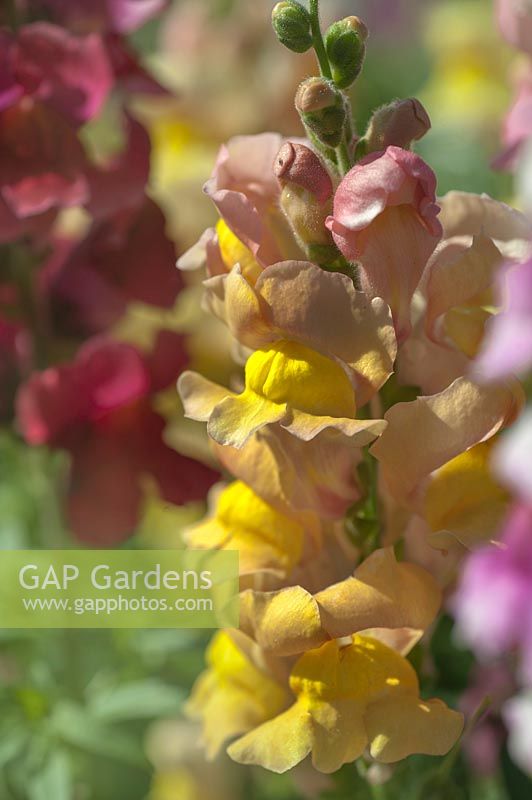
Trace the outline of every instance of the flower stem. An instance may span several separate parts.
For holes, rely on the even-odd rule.
[[[325,48],[321,31],[319,16],[319,0],[310,0],[310,4],[311,30],[313,38],[313,43],[322,76],[332,81],[332,73]]]
[[[319,11],[319,0],[310,0],[309,7],[311,22],[311,29],[313,40],[313,45],[317,58],[322,76],[329,80],[333,79],[330,65],[326,51],[320,26]],[[351,169],[351,164],[348,147],[346,141],[346,135],[345,132],[341,143],[336,149],[337,161],[342,175],[344,175]],[[347,113],[351,113],[350,106]]]

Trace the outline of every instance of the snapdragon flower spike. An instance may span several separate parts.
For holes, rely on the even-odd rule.
[[[458,738],[463,728],[463,715],[450,709],[439,699],[425,701],[420,698],[417,675],[409,662],[398,653],[375,638],[357,634],[345,646],[334,640],[303,654],[291,670],[289,684],[296,701],[291,707],[255,728],[229,746],[228,753],[238,763],[259,765],[280,774],[294,767],[311,754],[313,766],[321,772],[331,773],[362,756],[367,747],[375,760],[385,763],[395,762],[415,753],[442,755],[449,751]]]
[[[498,294],[503,311],[493,319],[488,327],[484,343],[475,366],[475,375],[486,381],[498,380],[512,374],[525,374],[532,369],[532,260],[527,260],[521,264],[507,263],[501,271],[498,282]]]
[[[67,513],[70,526],[77,537],[84,541],[110,546],[130,536],[139,520],[143,496],[142,481],[144,474],[152,474],[164,500],[177,504],[202,498],[206,490],[216,479],[216,473],[168,448],[162,439],[166,421],[150,407],[153,395],[169,385],[182,368],[186,358],[181,337],[170,332],[160,332],[150,358],[145,356],[132,346],[102,338],[90,340],[85,343],[72,363],[48,369],[41,373],[34,373],[19,389],[16,400],[18,425],[27,442],[33,445],[47,444],[67,449],[72,459]]]
[[[435,199],[436,181],[434,173],[418,155],[391,145],[386,151],[367,156],[352,168],[343,179],[336,191],[332,216],[327,219],[326,223],[338,248],[346,259],[359,265],[362,289],[371,297],[381,297],[390,305],[399,342],[407,337],[411,328],[410,309],[412,298],[428,260],[441,238],[442,229],[437,217],[439,209]]]
[[[276,423],[301,440],[310,441],[324,430],[339,431],[360,446],[371,442],[384,429],[381,420],[356,420],[355,389],[361,405],[390,376],[395,352],[395,341],[387,307],[379,300],[368,301],[367,296],[356,292],[351,281],[345,276],[325,272],[311,264],[300,262],[287,262],[268,268],[253,287],[245,281],[238,267],[216,288],[225,292],[225,313],[229,329],[243,345],[256,348],[246,363],[246,386],[243,394],[237,395],[193,373],[183,373],[178,384],[187,417],[208,422],[208,434],[220,444],[241,448],[256,431]],[[351,331],[357,324],[360,335],[352,338]],[[319,316],[320,326],[314,323]]]
[[[465,378],[459,378],[439,394],[427,397],[420,396],[413,402],[395,404],[385,415],[387,427],[380,439],[372,447],[371,452],[380,462],[384,482],[392,497],[401,505],[414,511],[434,525],[439,536],[433,538],[434,544],[447,547],[450,535],[469,547],[493,532],[493,519],[499,519],[505,500],[504,493],[492,479],[488,468],[489,450],[474,447],[487,441],[515,419],[523,403],[523,393],[517,385],[483,387]]]
[[[321,526],[317,517],[310,514],[285,514],[270,505],[243,482],[237,480],[223,489],[215,500],[212,512],[206,519],[186,529],[184,536],[187,545],[194,549],[218,549],[239,550],[239,573],[243,576],[260,572],[270,572],[285,578],[304,557],[311,558],[321,547]]]
[[[417,642],[436,616],[441,604],[441,593],[434,578],[418,565],[397,562],[391,547],[375,551],[357,567],[353,575],[314,594],[299,586],[293,586],[270,592],[247,590],[241,595],[240,612],[240,629],[254,640],[266,654],[277,657],[292,656],[332,640],[370,629],[384,629],[398,631],[397,640],[410,648]]]

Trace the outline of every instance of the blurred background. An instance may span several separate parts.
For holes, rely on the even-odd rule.
[[[301,136],[292,98],[299,81],[316,70],[312,55],[294,55],[279,45],[270,29],[271,0],[180,0],[151,3],[145,14],[113,17],[113,1],[9,0],[2,11],[6,46],[35,21],[48,21],[66,35],[100,42],[92,56],[91,110],[62,109],[27,84],[23,99],[0,106],[0,198],[19,194],[15,211],[0,199],[0,547],[180,547],[182,528],[204,514],[204,496],[218,476],[201,431],[185,423],[173,385],[186,364],[219,381],[231,371],[230,348],[222,328],[199,311],[199,277],[179,276],[174,262],[217,218],[201,187],[210,174],[220,144],[233,135],[271,130]],[[305,796],[360,798],[347,772],[333,782],[300,772],[285,777],[243,769],[223,758],[208,766],[196,744],[197,732],[182,716],[182,703],[203,662],[205,631],[0,631],[0,800],[285,800]],[[510,101],[510,68],[513,57],[496,30],[491,0],[328,0],[322,3],[324,18],[358,14],[371,29],[367,60],[352,103],[362,131],[374,108],[397,97],[418,96],[432,117],[433,129],[417,149],[437,173],[441,195],[451,188],[490,194],[500,200],[512,201],[512,179],[490,166],[500,148],[500,124]],[[502,722],[492,723],[502,756],[486,764],[472,755],[462,797],[495,800],[532,797],[532,784],[506,755]],[[433,689],[459,703],[471,682],[473,658],[453,642],[450,619],[443,620],[431,643]],[[96,419],[79,400],[117,374],[129,390]],[[143,376],[143,391],[130,387],[131,358]],[[0,52],[1,98],[8,70]],[[32,63],[32,75],[50,68],[50,62]],[[47,412],[43,420],[35,410],[45,397]],[[97,76],[96,55],[108,65]]]

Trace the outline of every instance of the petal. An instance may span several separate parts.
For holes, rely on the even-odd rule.
[[[255,639],[261,648],[278,656],[290,655],[320,646],[328,637],[322,627],[319,609],[312,595],[300,586],[294,586],[274,592],[256,592],[250,589],[242,593],[240,603],[240,628]]]
[[[312,754],[312,763],[317,770],[324,773],[332,773],[337,771],[342,765],[353,762],[363,754],[368,742],[364,721],[363,712],[364,708],[362,704],[356,701],[339,699],[331,703],[317,703],[312,706],[312,715],[314,734],[314,740]]]
[[[417,565],[397,562],[392,547],[376,551],[359,566],[353,576],[314,595],[320,611],[322,625],[330,638],[340,638],[368,628],[401,628],[406,627],[418,630],[425,630],[435,618],[441,603],[441,593],[435,581],[430,574]]]
[[[259,765],[276,773],[283,773],[291,769],[306,758],[312,749],[314,732],[312,719],[303,702],[296,702],[291,708],[273,719],[265,723],[230,745],[227,751],[229,756],[238,763]]]
[[[518,391],[513,387],[506,386],[482,387],[465,378],[459,378],[441,393],[427,397],[419,397],[413,402],[395,404],[385,415],[388,426],[380,438],[372,447],[371,452],[380,462],[384,478],[391,493],[397,500],[406,504],[413,502],[422,482],[431,472],[474,445],[489,438],[505,425],[512,421],[521,402]]]
[[[281,423],[282,427],[294,436],[307,443],[324,431],[331,429],[330,433],[334,435],[334,431],[338,431],[350,439],[353,446],[362,447],[369,444],[384,431],[387,423],[383,420],[362,420],[325,416],[318,416],[294,409],[290,409],[287,421]]]
[[[457,741],[463,729],[464,720],[463,715],[448,708],[442,701],[435,699],[424,701],[410,695],[403,695],[385,698],[370,705],[366,710],[365,717],[366,728],[372,757],[383,763],[393,763],[413,754],[445,755]]]
[[[441,255],[434,261],[429,269],[426,291],[427,295],[426,325],[427,335],[437,341],[436,324],[440,317],[454,307],[463,306],[491,285],[494,279],[496,268],[501,262],[501,254],[490,239],[482,235],[474,237],[471,246],[458,254],[451,262]]]
[[[362,293],[356,291],[351,280],[347,276],[327,272],[305,262],[285,262],[273,266],[263,272],[256,285],[256,291],[260,299],[262,316],[270,327],[281,337],[302,342],[326,355],[338,358],[350,367],[355,374],[358,405],[362,406],[375,388],[380,388],[392,372],[396,351],[395,336],[388,307],[380,300],[371,301]],[[320,325],[315,325],[316,319],[320,319]]]
[[[177,388],[185,410],[185,414],[188,418],[204,422],[208,420],[215,406],[229,397],[237,397],[232,392],[212,382],[195,372],[184,371],[177,382]]]
[[[330,435],[330,431],[325,431],[313,439],[311,443],[303,442],[279,427],[272,427],[258,432],[240,449],[214,444],[215,454],[223,465],[236,477],[246,481],[262,498],[284,510],[311,510],[326,518],[338,519],[344,516],[347,509],[361,494],[355,478],[355,470],[361,456],[361,451],[353,447],[349,439],[342,436]]]
[[[208,421],[207,431],[212,438],[221,445],[227,445],[238,448],[243,446],[253,433],[267,425],[284,420],[287,414],[287,407],[285,403],[275,403],[262,397],[251,391],[245,391],[242,395],[225,397],[213,410]]]

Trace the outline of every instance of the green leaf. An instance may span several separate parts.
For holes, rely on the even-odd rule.
[[[70,764],[67,754],[60,750],[54,752],[47,758],[43,769],[29,780],[27,790],[28,800],[72,800],[73,794],[73,785]]]
[[[100,691],[92,700],[89,707],[91,715],[101,721],[110,722],[117,722],[131,720],[151,719],[179,713],[185,695],[181,689],[168,685],[156,680],[145,680],[129,683]]]
[[[87,710],[68,701],[64,701],[56,706],[50,722],[52,732],[61,739],[64,743],[90,754],[102,756],[133,766],[143,766],[146,760],[141,747],[136,738],[128,733],[110,726],[93,717]]]

